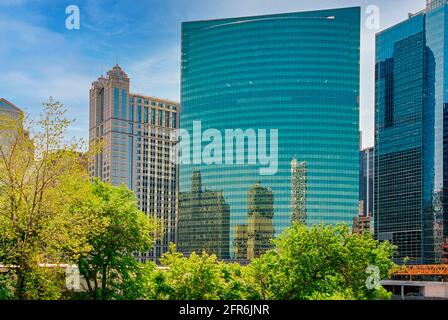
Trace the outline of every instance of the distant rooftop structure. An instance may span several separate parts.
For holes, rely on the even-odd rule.
[[[441,7],[446,4],[448,4],[448,0],[426,0],[426,8],[419,11],[420,12],[412,13],[408,13],[408,18],[411,18],[418,15],[426,13]]]
[[[109,81],[115,82],[117,84],[123,85],[127,87],[130,83],[130,79],[126,72],[122,68],[119,64],[116,64],[111,70],[107,71],[106,76],[102,75],[95,81],[92,83],[92,87],[97,86],[102,86]],[[138,99],[138,98],[150,100],[158,102],[172,104],[179,104],[175,101],[170,99],[146,95],[138,93],[129,93],[133,98]]]
[[[428,11],[439,8],[440,7],[446,4],[448,4],[448,0],[427,0],[426,3],[426,10]]]

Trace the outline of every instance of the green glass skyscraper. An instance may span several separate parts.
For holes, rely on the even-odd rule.
[[[300,215],[309,226],[318,223],[351,223],[358,212],[359,136],[360,7],[203,21],[187,22],[182,24],[182,61],[181,102],[183,109],[181,128],[193,135],[188,152],[192,154],[205,148],[210,141],[204,139],[195,144],[194,124],[200,123],[202,132],[212,129],[225,135],[226,129],[259,132],[264,129],[271,133],[266,139],[256,138],[257,148],[251,151],[248,147],[251,137],[245,136],[246,147],[243,152],[233,147],[229,150],[244,158],[244,163],[191,162],[180,164],[180,194],[191,192],[192,175],[200,172],[203,190],[221,193],[230,209],[229,226],[223,226],[221,232],[230,234],[219,238],[229,240],[223,252],[229,252],[232,258],[243,258],[250,251],[240,247],[251,239],[249,216],[248,193],[254,185],[259,185],[264,194],[272,196],[273,210],[271,234],[277,234],[290,225],[300,204]],[[185,241],[191,233],[219,232],[202,221],[191,216],[194,223],[181,223],[183,211],[192,216],[187,204],[180,204],[178,236],[180,251],[187,253],[198,249]],[[264,165],[261,161],[249,162],[261,151],[263,141],[268,144],[277,143],[278,151],[268,148],[277,159],[278,166],[269,174],[262,174],[260,170]],[[291,167],[294,162],[307,170],[300,170],[303,177],[292,177],[297,170]],[[223,147],[217,152],[227,159],[229,149]],[[260,248],[252,252],[262,252],[264,248]],[[279,137],[272,135],[276,129]],[[304,190],[296,190],[299,185]]]

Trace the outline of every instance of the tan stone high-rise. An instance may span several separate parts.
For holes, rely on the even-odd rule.
[[[148,260],[156,260],[168,250],[169,243],[177,243],[176,234],[178,210],[178,166],[172,158],[172,149],[176,143],[174,132],[179,126],[180,105],[176,102],[158,98],[130,93],[130,80],[127,75],[117,64],[107,74],[94,81],[90,90],[90,114],[89,139],[91,143],[102,138],[104,145],[102,152],[97,155],[89,168],[90,174],[114,185],[125,184],[137,194],[139,208],[150,216],[157,218],[163,224],[163,233],[156,235],[156,242],[151,252],[138,254],[138,258],[141,262]]]

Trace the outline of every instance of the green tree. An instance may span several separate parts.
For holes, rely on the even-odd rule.
[[[97,221],[101,221],[105,229],[88,240],[88,244],[92,248],[89,252],[78,259],[78,264],[81,274],[86,281],[89,293],[93,299],[136,299],[140,298],[134,284],[145,279],[145,268],[135,260],[133,253],[139,251],[147,251],[153,246],[153,234],[155,230],[155,222],[138,209],[135,194],[124,186],[115,187],[95,179],[92,185],[92,196],[90,201],[78,203],[74,211],[85,212],[93,212]]]
[[[11,275],[5,274],[0,273],[0,300],[10,300],[14,298],[14,279]]]
[[[152,299],[187,300],[232,300],[254,298],[256,293],[246,281],[244,274],[245,268],[236,263],[226,263],[218,261],[215,255],[209,255],[204,252],[200,255],[193,252],[189,257],[185,257],[180,253],[176,252],[174,245],[172,245],[170,251],[161,258],[162,268],[154,271],[150,280],[151,285],[150,287],[151,293],[148,297]]]
[[[14,290],[15,298],[26,299],[55,298],[59,296],[59,287],[62,283],[57,270],[43,270],[45,264],[69,263],[91,249],[85,241],[101,227],[82,212],[74,212],[70,210],[72,202],[82,202],[85,197],[84,191],[89,188],[89,178],[79,151],[83,146],[82,141],[65,139],[65,132],[72,122],[65,117],[66,112],[62,104],[51,99],[43,105],[43,115],[36,121],[24,121],[23,117],[15,120],[2,115],[0,122],[0,263],[10,267],[10,277],[15,280]]]
[[[390,259],[395,249],[392,245],[387,242],[380,243],[374,240],[370,234],[366,233],[359,235],[353,234],[348,226],[344,225],[332,226],[324,226],[320,225],[309,228],[302,224],[294,223],[293,226],[284,231],[278,239],[274,241],[276,248],[268,252],[259,258],[252,261],[250,265],[250,276],[260,295],[264,299],[279,299],[283,300],[296,299],[364,299],[387,298],[388,296],[380,286],[369,290],[365,282],[368,276],[366,272],[368,266],[374,266],[378,267],[380,279],[387,277],[394,264]]]

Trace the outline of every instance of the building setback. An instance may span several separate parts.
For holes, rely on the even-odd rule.
[[[292,220],[298,220],[310,225],[321,223],[331,224],[344,223],[350,224],[358,213],[359,147],[359,75],[360,45],[360,7],[302,12],[191,22],[182,24],[182,74],[181,78],[182,128],[192,134],[195,121],[201,121],[202,130],[215,129],[224,136],[225,130],[278,130],[278,170],[272,175],[260,175],[261,162],[248,164],[247,159],[252,156],[246,147],[244,153],[229,155],[222,150],[223,157],[234,159],[243,155],[246,163],[190,163],[181,163],[179,186],[181,194],[190,191],[193,172],[200,171],[203,189],[222,191],[222,195],[230,210],[229,226],[230,234],[228,243],[223,244],[222,252],[229,250],[232,259],[249,255],[242,245],[246,236],[251,237],[248,192],[258,182],[272,192],[273,212],[271,233],[278,234],[290,225]],[[187,231],[199,238],[198,232],[208,232],[201,228],[201,220],[192,220]],[[193,219],[187,204],[180,204],[179,221]],[[194,153],[196,146],[192,143],[189,152]]]
[[[446,80],[448,57],[448,42],[446,37],[448,24],[448,1],[427,1],[426,9],[414,15],[410,15],[408,19],[378,34],[376,41],[376,122],[374,214],[375,218],[375,235],[380,240],[389,240],[398,246],[398,254],[395,259],[400,262],[407,257],[410,263],[438,263],[446,261],[446,248],[448,236],[448,84]]]
[[[177,161],[172,161],[172,148],[176,144],[174,130],[179,127],[179,119],[180,107],[178,103],[153,97],[130,93],[130,81],[127,74],[117,65],[104,76],[93,82],[90,92],[90,116],[89,139],[92,144],[100,138],[104,143],[102,152],[96,155],[90,167],[90,174],[114,185],[124,184],[136,193],[139,208],[149,216],[157,218],[163,226],[163,232],[156,235],[156,242],[151,252],[137,254],[139,261],[156,260],[164,253],[168,251],[169,242],[176,243],[176,234],[178,207],[178,168]]]

